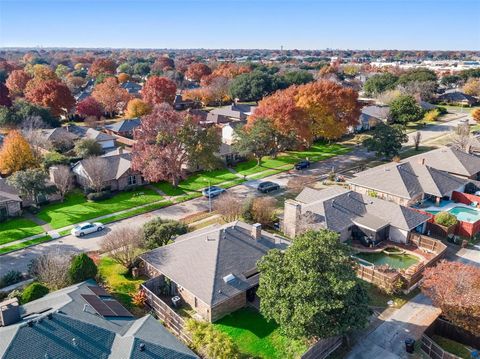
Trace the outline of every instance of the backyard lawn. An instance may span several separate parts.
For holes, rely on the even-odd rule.
[[[467,359],[472,357],[469,350],[464,345],[460,343],[443,337],[438,335],[433,335],[432,338],[439,346],[450,353],[458,356],[461,358],[463,358]]]
[[[281,167],[281,170],[287,170],[293,168],[293,164],[304,159],[308,158],[311,162],[315,162],[327,159],[332,157],[350,152],[351,148],[336,143],[328,144],[323,142],[319,142],[312,145],[309,149],[302,151],[290,151],[284,154],[279,155],[277,158],[265,157],[262,160],[260,165],[257,165],[257,160],[252,160],[240,163],[233,168],[242,175],[249,175],[268,170],[277,169]]]
[[[43,229],[31,220],[23,218],[14,218],[8,220],[4,222],[0,222],[0,244],[4,244],[8,243],[27,237],[39,234],[43,232]]]
[[[221,319],[213,324],[215,328],[229,335],[236,344],[241,352],[249,357],[260,358],[297,358],[307,350],[307,344],[301,340],[296,340],[290,339],[283,335],[275,322],[267,322],[259,312],[252,308],[243,308]]]
[[[421,292],[419,289],[412,290],[409,294],[387,294],[374,285],[365,281],[361,281],[367,291],[369,298],[369,306],[384,308],[388,307],[388,301],[392,300],[394,304],[393,305],[394,308],[400,308],[412,298]]]
[[[140,286],[145,280],[144,278],[135,279],[130,276],[125,268],[110,257],[102,257],[97,265],[99,274],[110,292],[130,310],[133,306],[131,300],[131,296],[137,292]]]
[[[97,202],[89,202],[80,191],[75,191],[68,195],[63,203],[54,203],[44,206],[36,216],[49,223],[55,229],[81,222],[112,213],[164,199],[154,191],[147,188],[142,188],[134,191],[121,192],[117,194],[112,198]]]

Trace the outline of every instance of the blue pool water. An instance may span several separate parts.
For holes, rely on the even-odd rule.
[[[449,212],[457,217],[457,219],[461,221],[473,223],[479,220],[480,220],[480,211],[476,209],[472,208],[462,207],[454,207],[447,211]],[[440,212],[439,210],[427,210],[425,211],[434,215]]]

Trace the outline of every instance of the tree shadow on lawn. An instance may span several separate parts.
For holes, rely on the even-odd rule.
[[[272,332],[278,328],[278,325],[273,321],[268,321],[256,310],[252,308],[245,308],[237,311],[224,317],[214,324],[219,324],[226,327],[230,327],[235,330],[236,329],[242,329],[250,332],[256,336],[261,339],[269,336]]]

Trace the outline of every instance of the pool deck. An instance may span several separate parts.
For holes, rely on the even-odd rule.
[[[359,252],[368,253],[377,253],[382,251],[388,247],[395,247],[405,251],[407,255],[408,254],[414,255],[420,258],[420,262],[426,262],[435,257],[435,253],[430,253],[414,245],[409,245],[395,242],[387,240],[382,241],[380,244],[374,247],[366,247],[359,242],[360,241],[353,240],[351,246],[354,249]]]

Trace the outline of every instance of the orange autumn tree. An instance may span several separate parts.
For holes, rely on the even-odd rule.
[[[116,64],[114,60],[113,59],[105,58],[97,58],[92,64],[88,72],[90,76],[95,77],[101,74],[114,74],[116,69]]]
[[[212,70],[206,65],[202,63],[192,63],[188,68],[185,74],[185,77],[189,79],[197,82],[201,80],[204,76],[209,76],[212,72]]]
[[[52,79],[50,80],[43,80],[39,78],[34,78],[33,80],[29,81],[25,90],[25,98],[29,101],[37,105],[49,108],[54,116],[59,116],[67,113],[75,106],[75,100],[71,93],[69,88],[61,81]]]
[[[127,103],[126,117],[131,118],[135,118],[139,117],[144,116],[150,113],[152,108],[149,104],[139,99],[136,98],[131,100]]]
[[[151,76],[147,80],[142,90],[142,96],[144,101],[152,105],[155,105],[165,103],[165,102],[170,104],[173,103],[176,93],[177,88],[175,82],[165,77]]]
[[[480,333],[480,268],[474,266],[456,262],[441,261],[436,267],[426,269],[424,273],[424,280],[421,288],[423,293],[432,299],[433,304],[442,310],[442,314],[446,319],[468,331],[475,334]]]
[[[8,77],[6,81],[6,85],[9,90],[11,96],[13,97],[18,96],[22,96],[27,84],[32,78],[30,75],[23,70],[13,70]]]
[[[92,93],[92,97],[96,100],[102,105],[106,112],[110,113],[123,111],[131,97],[127,90],[120,87],[115,77],[110,77],[105,79],[102,83],[96,85]]]
[[[31,147],[19,131],[10,131],[4,140],[4,143],[0,151],[0,172],[6,174],[11,174],[18,171],[38,166],[37,160]]]
[[[473,110],[471,114],[473,119],[478,123],[480,123],[480,108],[478,109]]]
[[[278,91],[260,101],[258,107],[249,119],[249,126],[258,119],[267,118],[271,120],[274,127],[281,133],[286,135],[292,132],[296,134],[299,143],[304,143],[307,147],[313,139],[312,126],[312,122],[303,109],[297,106],[296,98],[299,91],[299,86],[292,86],[282,91]]]
[[[299,86],[296,98],[297,106],[305,112],[307,116],[312,122],[312,133],[314,137],[320,137],[329,140],[338,139],[347,132],[348,128],[357,124],[360,114],[360,105],[358,101],[358,94],[354,89],[347,88],[330,81],[321,80],[321,81],[314,82]]]

